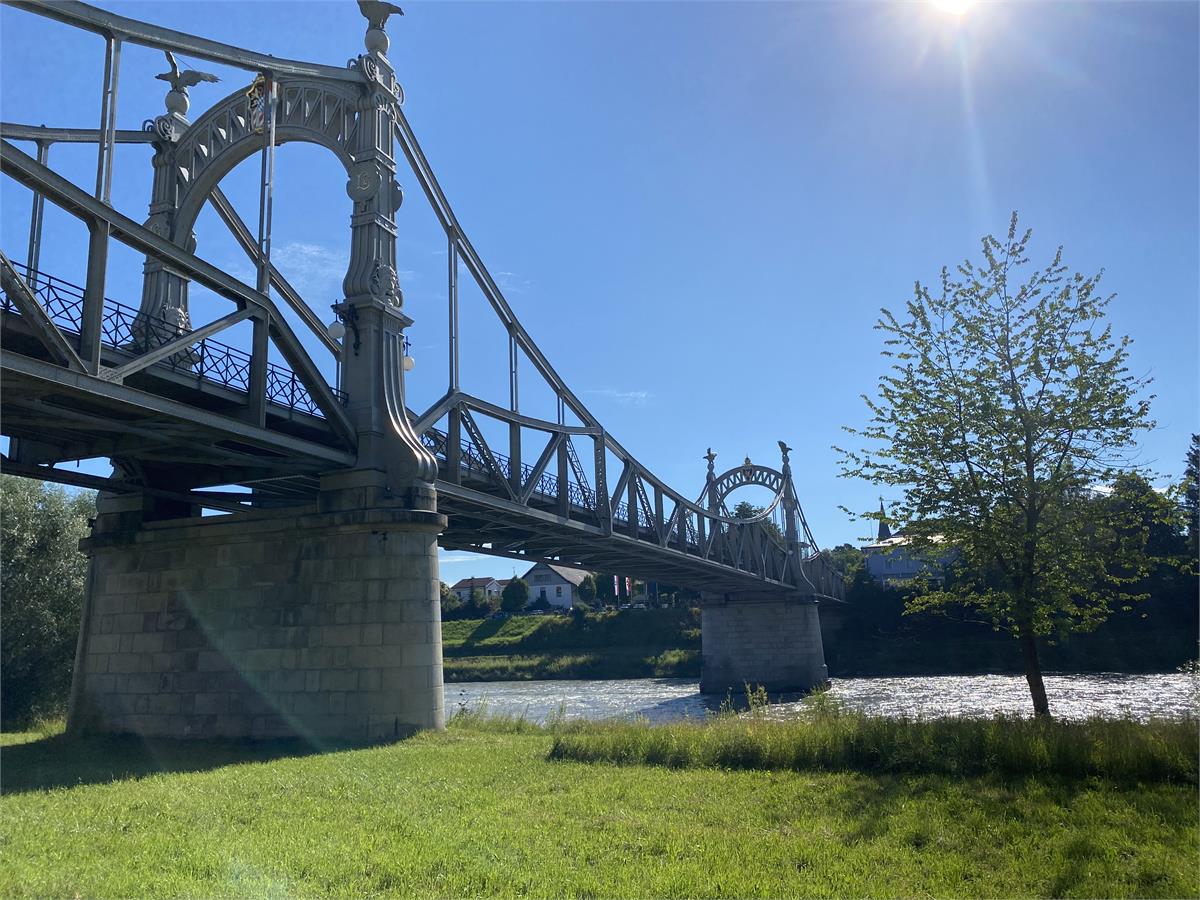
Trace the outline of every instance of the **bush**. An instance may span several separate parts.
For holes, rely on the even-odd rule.
[[[590,607],[596,603],[597,597],[597,581],[595,577],[592,573],[588,573],[583,578],[577,588],[578,595],[585,605]]]
[[[522,610],[529,601],[530,591],[528,583],[523,578],[512,578],[504,588],[501,597],[501,608],[506,611],[513,612]]]
[[[96,510],[92,492],[67,493],[63,488],[12,476],[0,475],[0,623],[0,677],[3,683],[2,725],[7,729],[37,718],[63,715],[68,700],[86,579],[87,560],[78,550],[78,541],[88,535],[88,520]]]

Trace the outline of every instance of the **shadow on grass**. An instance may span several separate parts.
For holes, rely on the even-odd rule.
[[[1126,874],[1136,886],[1134,897],[1195,896],[1195,881],[1179,883],[1157,852],[1131,864],[1129,848],[1112,849],[1112,834],[1092,833],[1090,825],[1108,818],[1132,843],[1152,845],[1164,839],[1164,828],[1178,832],[1181,846],[1194,849],[1194,841],[1182,837],[1196,828],[1194,794],[1187,785],[1124,783],[1103,779],[1045,775],[948,777],[943,775],[873,775],[844,781],[823,796],[822,802],[850,826],[839,836],[847,846],[896,838],[913,851],[934,850],[955,827],[978,830],[981,839],[1006,841],[1019,834],[1038,835],[1041,883],[1034,892],[1046,897],[1097,896],[1096,888],[1117,877],[1118,869],[1133,866]],[[912,810],[941,809],[941,818],[923,818]],[[1181,866],[1177,875],[1194,879],[1195,867]],[[970,884],[964,894],[970,896],[980,885]]]
[[[462,642],[462,647],[473,647],[490,637],[495,636],[504,625],[507,619],[493,619],[489,618],[482,621]]]
[[[11,794],[106,783],[167,773],[201,772],[236,764],[268,761],[288,757],[298,757],[371,745],[318,743],[302,738],[267,740],[181,740],[150,738],[122,735],[55,736],[0,748],[0,794]]]

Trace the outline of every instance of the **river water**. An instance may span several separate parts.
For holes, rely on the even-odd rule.
[[[703,716],[720,707],[722,698],[700,696],[698,682],[686,679],[631,679],[623,680],[478,682],[445,684],[446,713],[485,707],[490,713],[521,715],[538,722],[561,712],[568,718],[594,719],[640,717],[656,722]],[[829,694],[845,706],[878,715],[911,717],[1031,715],[1031,702],[1024,676],[983,675],[833,679]],[[1066,720],[1093,717],[1174,718],[1198,714],[1200,682],[1193,674],[1110,674],[1045,675],[1052,715]],[[770,714],[783,719],[797,714],[805,701],[793,695],[771,705]]]

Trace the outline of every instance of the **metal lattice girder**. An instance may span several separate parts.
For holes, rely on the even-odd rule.
[[[102,223],[110,234],[138,251],[169,263],[190,278],[241,306],[258,307],[269,317],[272,337],[284,358],[302,381],[334,429],[350,447],[357,441],[355,431],[346,414],[290,327],[269,298],[101,203],[6,141],[0,141],[0,170],[46,197],[55,204],[90,223]]]

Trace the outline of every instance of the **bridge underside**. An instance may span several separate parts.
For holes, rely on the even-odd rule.
[[[280,421],[273,429],[232,418],[221,406],[232,405],[218,394],[209,395],[167,381],[152,392],[132,385],[111,383],[8,352],[2,365],[4,433],[20,442],[14,461],[30,465],[99,457],[133,458],[149,469],[162,468],[173,485],[183,488],[271,480],[354,464],[352,454],[310,440],[302,423]],[[197,406],[195,395],[203,396],[209,409]],[[193,394],[189,401],[171,396]]]

